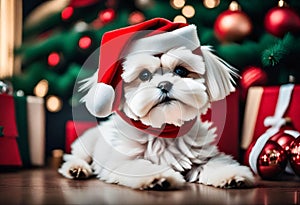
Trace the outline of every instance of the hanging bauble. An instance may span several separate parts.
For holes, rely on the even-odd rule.
[[[232,9],[228,9],[220,14],[217,18],[214,24],[214,33],[218,40],[224,43],[229,42],[240,41],[242,40],[251,33],[252,29],[252,23],[250,19],[247,15],[247,14],[238,9],[236,10]]]
[[[257,170],[259,175],[264,179],[273,179],[277,177],[282,173],[283,173],[287,164],[287,156],[285,152],[281,146],[275,142],[271,141],[268,141],[265,145],[260,154],[258,158],[257,165]]]
[[[291,166],[293,170],[296,175],[300,176],[300,137],[298,137],[292,142],[290,146],[290,150],[288,156],[289,154],[289,161]]]
[[[299,16],[295,11],[290,8],[284,7],[275,7],[268,11],[265,17],[264,22],[265,28],[268,32],[277,37],[282,37],[289,32],[294,33],[299,33],[300,31],[300,18]]]
[[[265,71],[259,67],[255,66],[250,66],[242,71],[241,76],[240,82],[241,90],[241,94],[243,99],[245,99],[246,98],[248,89],[252,86],[264,85],[266,84],[268,79]]]
[[[110,8],[104,10],[99,13],[99,17],[102,23],[106,24],[109,23],[115,19],[115,10]]]

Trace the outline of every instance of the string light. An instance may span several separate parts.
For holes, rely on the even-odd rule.
[[[60,56],[57,52],[53,52],[49,54],[48,57],[48,65],[53,67],[59,64],[60,60]]]
[[[170,4],[174,9],[178,9],[182,8],[185,4],[185,0],[171,0],[170,3]]]
[[[87,49],[91,46],[92,42],[92,39],[88,36],[84,36],[80,38],[78,42],[78,46],[82,49]]]
[[[53,96],[49,96],[46,101],[46,106],[48,110],[48,111],[53,112],[57,112],[61,110],[63,104],[61,99],[56,96],[52,95]]]
[[[193,6],[189,5],[187,5],[183,7],[182,12],[183,15],[188,18],[192,18],[195,14],[195,10]]]
[[[63,20],[67,20],[70,19],[74,12],[74,11],[73,7],[66,7],[61,13],[61,17]]]
[[[115,17],[115,11],[113,9],[109,8],[107,9],[106,9],[100,12],[99,15],[100,20],[104,23],[108,23],[112,21]]]
[[[129,19],[128,20],[131,25],[139,23],[145,20],[145,16],[143,15],[144,14],[138,11],[135,11],[133,12],[129,15]]]
[[[220,0],[204,0],[203,3],[206,8],[211,9],[215,8],[220,4]]]
[[[34,90],[34,94],[39,97],[43,97],[46,96],[47,92],[48,94],[48,87],[49,85],[47,80],[44,79],[42,80],[35,86]]]
[[[187,21],[185,17],[181,15],[177,15],[174,19],[173,22],[180,23],[187,23]]]
[[[153,0],[135,0],[135,4],[137,8],[138,7],[140,9],[148,9],[153,7],[155,3],[155,1]]]

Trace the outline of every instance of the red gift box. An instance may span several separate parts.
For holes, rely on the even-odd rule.
[[[211,107],[205,115],[201,116],[203,121],[208,120],[213,122],[213,126],[218,127],[216,132],[218,136],[217,140],[220,151],[222,151],[233,156],[234,158],[238,159],[239,140],[238,136],[239,130],[239,103],[238,92],[232,93],[224,99],[219,101],[213,102]],[[70,153],[70,146],[75,139],[88,129],[96,125],[96,122],[72,121],[68,121],[66,125],[66,136],[65,149],[66,153]]]
[[[241,147],[246,150],[252,142],[257,140],[269,127],[265,127],[264,122],[265,118],[270,116],[274,116],[278,98],[279,94],[280,86],[274,86],[258,87],[259,86],[249,88],[245,107],[244,122],[243,121],[242,138]],[[283,117],[289,117],[291,120],[296,130],[300,130],[300,110],[299,106],[300,94],[300,85],[295,85],[293,89],[287,110],[285,112]]]
[[[17,138],[18,134],[16,123],[16,119],[14,101],[14,97],[6,94],[0,94],[0,125],[1,129],[0,138],[0,165],[9,166],[20,166],[23,164],[22,163],[18,146],[16,138]]]

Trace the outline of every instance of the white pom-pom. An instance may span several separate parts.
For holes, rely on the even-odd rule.
[[[81,100],[85,103],[88,110],[91,114],[97,117],[106,117],[112,113],[112,108],[115,96],[115,93],[113,88],[109,85],[102,83],[97,83],[90,88],[88,94]]]

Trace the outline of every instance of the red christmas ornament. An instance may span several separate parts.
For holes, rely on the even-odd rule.
[[[222,42],[230,42],[243,40],[246,36],[250,34],[252,30],[252,24],[250,18],[243,12],[239,10],[227,10],[223,12],[217,17],[217,18],[214,24],[214,31],[216,38]]]
[[[265,85],[267,82],[267,76],[266,72],[259,67],[252,66],[247,68],[241,73],[240,87],[241,85],[241,94],[243,99],[245,99],[246,98],[248,89],[252,86],[263,85]]]
[[[289,157],[289,161],[292,168],[296,175],[298,175],[300,178],[300,137],[298,137],[292,142],[290,146]]]
[[[258,173],[261,177],[261,178],[270,180],[275,178],[284,172],[285,168],[287,164],[287,156],[285,152],[281,146],[275,142],[271,141],[268,141],[265,145],[260,154],[259,155],[257,163],[257,169]]]
[[[275,142],[280,145],[283,149],[284,150],[288,153],[289,152],[291,143],[296,139],[291,135],[287,133],[284,132],[284,130],[282,130],[280,131],[276,134],[270,138],[270,140]]]
[[[99,17],[102,23],[103,22],[105,24],[110,22],[114,20],[115,16],[115,10],[110,8],[108,9],[106,9],[102,11],[99,13]]]
[[[294,33],[299,33],[300,31],[300,18],[298,14],[296,12],[289,8],[285,7],[275,7],[268,11],[268,12],[265,17],[264,23],[265,27],[266,30],[273,35],[278,37],[282,37],[287,33],[289,32]]]

